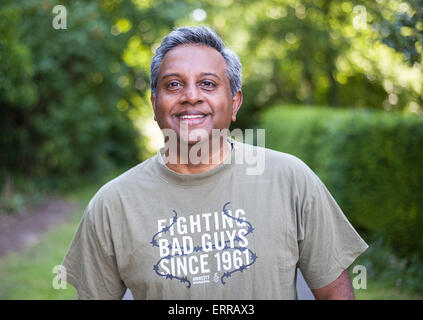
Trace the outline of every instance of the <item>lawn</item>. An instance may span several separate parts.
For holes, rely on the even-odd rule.
[[[67,198],[80,204],[79,209],[71,213],[69,218],[66,222],[43,234],[37,243],[17,252],[12,252],[8,254],[0,259],[0,299],[23,299],[27,300],[36,299],[48,300],[53,299],[74,299],[76,296],[76,291],[71,285],[67,284],[65,289],[53,289],[53,280],[56,275],[53,270],[56,265],[60,265],[62,261],[82,216],[84,208],[97,189],[95,186],[91,186],[72,194],[68,195]]]
[[[354,290],[355,296],[357,300],[423,300],[423,295],[409,292],[410,291],[404,289],[386,285],[373,280],[374,281],[369,281],[367,289]]]
[[[61,264],[67,249],[69,245],[82,212],[75,212],[70,221],[43,235],[38,243],[18,252],[9,253],[7,256],[0,260],[0,299],[74,299],[76,295],[76,290],[71,286],[67,284],[66,289],[55,290],[52,285],[55,274],[53,271],[54,266]]]

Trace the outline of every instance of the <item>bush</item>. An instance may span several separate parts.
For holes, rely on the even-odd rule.
[[[99,177],[117,167],[134,165],[140,160],[138,142],[142,137],[128,115],[133,105],[122,111],[116,107],[119,101],[129,98],[133,92],[130,86],[119,85],[119,78],[129,76],[132,72],[122,61],[122,52],[126,45],[129,35],[113,36],[110,31],[114,23],[108,13],[102,10],[98,2],[68,1],[62,2],[72,14],[68,15],[68,29],[56,30],[51,25],[53,17],[52,9],[56,2],[51,0],[42,1],[26,0],[18,3],[8,0],[0,5],[0,106],[0,192],[7,177],[12,176],[16,188],[21,189],[26,187],[15,182],[23,177],[36,183],[40,189],[50,190],[67,189],[81,185],[81,180],[87,177]],[[112,72],[110,67],[114,63],[120,71]],[[12,209],[18,201],[10,199]]]
[[[421,233],[423,226],[423,118],[416,116],[407,116],[367,110],[335,110],[327,108],[298,108],[279,106],[263,113],[260,126],[266,129],[266,147],[296,155],[310,166],[319,176],[334,196],[347,216],[357,228],[383,238],[399,255],[411,259],[414,255],[423,258],[423,240]]]

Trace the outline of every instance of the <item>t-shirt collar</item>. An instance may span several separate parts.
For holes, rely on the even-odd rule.
[[[230,138],[227,139],[231,146],[231,154],[226,158],[224,162],[213,168],[207,171],[197,174],[184,174],[176,172],[171,169],[165,164],[164,155],[165,147],[162,147],[158,152],[156,158],[156,162],[158,169],[159,174],[166,182],[179,185],[196,185],[213,182],[230,169],[235,163],[236,141]]]

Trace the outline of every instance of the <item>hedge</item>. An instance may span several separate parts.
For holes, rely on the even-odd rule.
[[[261,117],[260,127],[266,129],[266,147],[295,155],[309,165],[324,182],[354,226],[369,236],[381,237],[402,257],[414,257],[423,258],[423,170],[423,117],[415,115],[404,115],[371,110],[337,109],[321,107],[308,107],[278,106],[265,111]]]

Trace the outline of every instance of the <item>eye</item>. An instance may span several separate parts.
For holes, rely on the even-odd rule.
[[[179,88],[182,84],[179,81],[173,80],[169,82],[168,82],[166,86],[166,88],[171,89],[169,90],[174,90]]]
[[[216,87],[216,84],[212,81],[208,80],[204,80],[201,82],[201,86],[207,89],[211,89]]]

